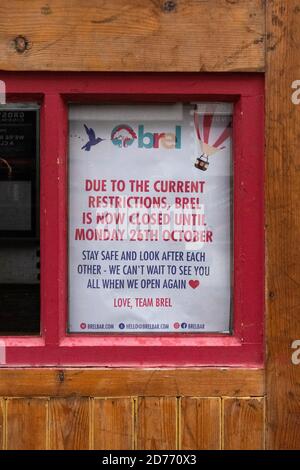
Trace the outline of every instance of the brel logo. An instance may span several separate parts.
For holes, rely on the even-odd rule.
[[[132,145],[136,140],[139,148],[154,149],[164,148],[167,149],[181,149],[181,126],[175,126],[175,133],[167,132],[150,132],[145,129],[144,125],[138,125],[137,134],[131,126],[124,124],[120,124],[115,126],[111,134],[111,140],[113,144],[121,148],[125,148]]]

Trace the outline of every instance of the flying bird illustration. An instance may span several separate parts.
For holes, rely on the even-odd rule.
[[[86,151],[90,151],[91,147],[105,140],[100,137],[98,137],[96,138],[95,132],[92,128],[88,128],[86,124],[84,124],[84,127],[88,136],[89,140],[88,141],[81,149],[83,149]]]

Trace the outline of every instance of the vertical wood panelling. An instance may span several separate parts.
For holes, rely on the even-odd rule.
[[[198,449],[201,450],[209,450],[220,449],[221,443],[221,399],[217,398],[190,398],[189,397],[181,399],[181,415],[180,438],[181,443],[180,448],[188,450]]]
[[[296,103],[300,92],[292,88],[292,83],[300,78],[300,0],[267,0],[267,36],[266,112],[266,231],[268,248],[266,270],[268,294],[267,299],[267,398],[267,449],[299,449],[300,421],[300,367],[296,351],[292,349],[292,345],[297,346],[296,340],[300,340],[300,202],[300,156],[299,147],[300,125],[300,105]],[[291,360],[294,351],[296,361]],[[296,100],[292,101],[294,91]]]
[[[136,422],[137,428],[137,449],[155,450],[176,449],[177,415],[177,407],[176,398],[170,397],[163,398],[151,397],[139,398],[138,402]]]
[[[67,370],[64,375],[64,382],[58,382],[57,371],[44,369],[39,371],[21,369],[12,371],[10,376],[5,375],[6,370],[1,371],[0,384],[7,393],[0,393],[0,448],[13,450],[24,449],[74,449],[119,450],[142,449],[148,450],[197,449],[220,449],[222,440],[227,448],[245,448],[253,446],[253,440],[249,443],[246,431],[251,425],[257,448],[263,440],[263,410],[262,401],[258,398],[254,399],[236,398],[241,390],[253,396],[254,391],[260,396],[264,393],[263,371],[245,371],[212,369],[194,370],[147,370],[117,371]],[[22,395],[15,396],[13,392],[17,389]],[[114,392],[113,396],[106,395],[108,390]],[[225,423],[221,426],[221,417],[225,417]],[[95,389],[104,393],[92,393]],[[190,390],[197,392],[191,396]],[[221,400],[224,395],[229,398]],[[205,395],[210,391],[213,395]],[[221,433],[223,428],[223,440]]]
[[[51,398],[49,405],[49,431],[50,449],[79,450],[85,450],[89,449],[89,398]]]
[[[224,450],[259,450],[264,448],[264,420],[265,416],[264,409],[264,399],[258,398],[225,398],[223,402],[224,409],[223,422],[223,428]]]
[[[7,449],[12,450],[46,450],[47,434],[47,414],[48,400],[35,398],[25,399],[7,399]]]
[[[94,404],[94,449],[101,450],[121,450],[132,449],[133,437],[133,400],[129,398],[110,398],[106,399],[95,399]]]
[[[0,399],[0,449],[4,449],[4,434],[5,430],[4,430],[5,412],[5,401],[2,399]]]
[[[0,399],[0,448],[6,448],[10,450],[45,449],[82,450],[92,448],[99,450],[129,450],[134,448],[149,450],[170,450],[178,448],[185,450],[211,450],[223,448],[227,450],[250,450],[263,449],[265,437],[264,431],[265,407],[264,398],[244,398],[228,397],[224,398],[184,397],[140,397],[136,400],[132,397],[120,398],[75,398],[30,398],[16,398]],[[5,402],[7,409],[5,413]]]

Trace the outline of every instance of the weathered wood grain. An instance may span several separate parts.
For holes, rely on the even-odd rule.
[[[224,450],[259,450],[264,449],[264,420],[265,416],[264,409],[264,398],[239,398],[225,398],[223,404],[224,408],[223,423],[223,430]]]
[[[2,399],[0,399],[0,450],[3,449],[4,449],[5,445],[4,439],[5,439],[4,433],[5,433],[4,427],[5,415],[5,401]]]
[[[101,450],[129,450],[133,448],[133,413],[134,409],[132,399],[128,398],[109,398],[105,399],[94,399],[94,415],[93,419],[94,423],[94,449]]]
[[[171,369],[167,370],[151,369],[68,369],[63,370],[57,369],[6,369],[0,370],[0,396],[53,396],[60,397],[74,394],[78,396],[116,397],[123,396],[195,396],[199,397],[240,396],[264,396],[264,371],[260,369],[204,369]]]
[[[84,1],[78,0],[32,0],[25,5],[23,0],[2,0],[0,7],[0,69],[7,70],[135,71],[262,71],[264,66],[264,0],[241,0],[237,1],[219,0],[202,1],[196,0],[148,0],[88,0]]]
[[[67,450],[85,450],[89,449],[89,416],[89,398],[72,398],[51,398],[49,405],[49,435],[50,449]]]
[[[136,426],[136,431],[137,449],[144,450],[169,450],[176,449],[177,427],[177,399],[175,398],[142,397],[138,399],[137,407]]]
[[[181,401],[181,411],[180,448],[186,450],[217,450],[221,448],[221,399],[217,398],[187,398],[183,397]]]
[[[7,400],[7,450],[45,450],[47,446],[47,412],[48,400],[35,398],[20,398]]]
[[[272,449],[299,449],[300,421],[300,365],[293,365],[291,358],[293,351],[291,347],[293,341],[300,339],[300,199],[300,156],[299,147],[300,125],[300,105],[293,104],[291,97],[294,91],[291,87],[293,81],[300,80],[300,4],[298,0],[275,0],[267,2],[267,36],[268,40],[266,86],[266,168],[267,258],[266,272],[268,293],[267,308],[267,399],[267,448]]]

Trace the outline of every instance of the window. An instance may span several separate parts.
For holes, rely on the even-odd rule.
[[[0,235],[1,239],[0,256],[0,333],[22,334],[39,333],[40,329],[39,322],[40,299],[39,274],[40,257],[39,236],[39,132],[39,110],[36,104],[17,104],[0,105]]]
[[[264,254],[263,209],[263,82],[261,75],[133,74],[28,74],[7,74],[0,78],[6,82],[8,104],[1,107],[1,112],[24,112],[26,127],[19,125],[26,140],[18,143],[18,160],[6,150],[0,170],[2,188],[0,233],[2,242],[0,275],[2,324],[0,328],[1,343],[5,344],[7,365],[65,365],[148,366],[239,365],[258,366],[263,362],[262,329],[264,296],[263,275]],[[20,164],[19,174],[11,174],[11,163]],[[11,292],[10,311],[2,299]],[[18,191],[18,203],[11,202],[12,191]],[[2,135],[14,135],[7,123]]]

